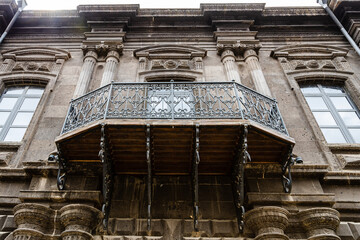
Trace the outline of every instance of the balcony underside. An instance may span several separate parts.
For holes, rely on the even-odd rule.
[[[106,131],[105,135],[107,139],[109,155],[113,165],[115,174],[147,174],[146,147],[146,131],[148,124],[150,128],[150,148],[153,175],[186,175],[191,173],[196,135],[196,125],[199,126],[200,153],[199,174],[208,175],[217,175],[230,174],[236,154],[243,139],[243,125],[248,125],[248,151],[251,157],[251,162],[262,163],[282,163],[286,160],[290,147],[294,145],[293,139],[276,131],[249,120],[230,119],[226,120],[170,120],[109,119],[98,121],[60,136],[56,141],[62,152],[62,157],[70,163],[100,163],[99,155],[101,134],[101,124],[106,124]]]

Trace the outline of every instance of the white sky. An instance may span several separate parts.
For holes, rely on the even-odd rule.
[[[316,2],[316,0],[27,0],[28,5],[24,10],[32,10],[39,9],[43,10],[48,9],[48,10],[59,9],[76,9],[76,6],[82,4],[140,4],[140,8],[199,8],[201,3],[266,3],[266,7],[291,6],[319,6]]]

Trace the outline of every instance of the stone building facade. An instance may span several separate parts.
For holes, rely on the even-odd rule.
[[[1,46],[0,87],[0,240],[47,239],[184,239],[188,240],[273,239],[329,239],[360,240],[360,67],[360,59],[322,7],[269,8],[262,4],[242,4],[201,4],[200,9],[144,9],[137,5],[80,5],[76,10],[58,11],[24,11]],[[360,1],[331,0],[329,4],[354,39],[359,44]],[[3,0],[0,4],[0,29],[4,30],[17,9],[15,1]]]

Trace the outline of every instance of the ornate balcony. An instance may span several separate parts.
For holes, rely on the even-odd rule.
[[[234,192],[241,195],[236,197],[238,216],[243,216],[244,166],[248,161],[260,163],[281,164],[285,191],[291,191],[291,178],[287,170],[294,162],[291,152],[294,145],[293,139],[289,137],[275,100],[267,97],[235,82],[171,82],[121,83],[112,83],[71,101],[61,135],[56,141],[58,147],[60,164],[58,181],[60,188],[64,187],[64,177],[60,172],[67,172],[70,165],[85,163],[91,164],[102,163],[104,170],[104,194],[108,192],[112,174],[147,174],[150,185],[152,175],[162,174],[171,175],[192,175],[195,180],[193,189],[196,204],[197,178],[198,174],[222,175],[227,174],[234,178]],[[239,217],[239,226],[241,226],[242,217]],[[111,199],[106,194],[104,199]],[[197,211],[194,207],[194,217]],[[151,203],[151,197],[147,200]]]

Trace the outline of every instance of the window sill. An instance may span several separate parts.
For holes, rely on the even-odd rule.
[[[22,145],[22,142],[12,142],[0,141],[0,151],[8,150],[17,151],[20,146]]]
[[[348,144],[350,143],[346,143],[344,144],[327,144],[327,145],[332,152],[332,153],[336,154],[337,153],[359,153],[360,155],[360,144],[358,143]]]

